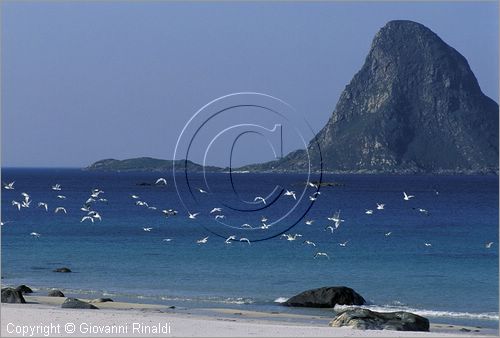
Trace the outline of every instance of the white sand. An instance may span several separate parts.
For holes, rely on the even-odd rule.
[[[74,337],[91,336],[128,336],[132,337],[155,336],[183,336],[240,337],[244,336],[289,337],[300,337],[304,336],[319,337],[344,337],[348,336],[365,337],[409,337],[422,336],[426,337],[459,336],[466,337],[463,333],[457,331],[459,327],[447,328],[432,327],[430,333],[418,332],[378,331],[370,330],[364,331],[347,328],[333,328],[316,324],[293,323],[293,316],[288,318],[291,323],[261,319],[265,317],[272,318],[272,314],[247,311],[223,310],[213,310],[214,316],[193,314],[188,310],[170,310],[163,306],[154,305],[123,303],[98,303],[99,310],[62,309],[59,304],[66,298],[36,297],[25,297],[30,304],[2,304],[1,311],[1,336],[22,336],[21,331],[17,335],[15,330],[26,330],[25,336],[30,336],[33,330],[39,330],[34,336],[41,336],[53,325],[49,336],[70,336]],[[107,329],[120,329],[121,333],[110,334],[98,331]],[[241,313],[238,319],[227,315],[236,312]],[[156,333],[154,328],[161,328],[165,331]],[[150,332],[139,330],[142,328],[149,328]],[[482,328],[480,334],[488,333]],[[68,332],[74,329],[74,333]]]

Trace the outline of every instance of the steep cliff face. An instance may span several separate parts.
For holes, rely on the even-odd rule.
[[[316,140],[319,144],[323,160],[324,169],[331,171],[362,172],[486,172],[498,170],[498,104],[483,94],[478,83],[465,58],[423,25],[409,21],[390,21],[376,34],[364,64],[343,92],[329,121],[312,142],[310,148],[313,159],[317,162],[319,153],[313,145]],[[278,170],[288,167],[304,167],[307,162],[303,150],[290,154],[282,160],[267,166]]]

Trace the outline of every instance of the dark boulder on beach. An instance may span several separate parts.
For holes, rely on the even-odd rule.
[[[282,304],[286,306],[297,307],[331,308],[333,308],[336,304],[343,305],[361,305],[365,304],[364,298],[352,289],[344,286],[336,286],[334,287],[324,287],[305,291],[287,300],[287,301]]]
[[[356,308],[354,309],[348,309],[337,314],[329,324],[332,327],[338,327],[347,326],[355,329],[368,330],[385,330],[408,331],[429,331],[429,320],[425,318],[409,312],[393,312],[387,313],[377,312],[361,308]]]
[[[94,299],[89,302],[92,303],[101,303],[108,302],[112,302],[114,301],[110,298],[96,298],[98,299]]]
[[[54,270],[53,271],[53,272],[66,273],[72,272],[69,268],[65,267],[60,267],[62,268],[58,268]]]
[[[61,291],[56,289],[57,290],[52,290],[48,292],[48,296],[51,297],[65,297],[65,296]]]
[[[97,307],[93,305],[75,298],[68,298],[62,303],[61,307],[64,308],[84,309],[98,309]]]
[[[21,285],[19,286],[14,290],[21,292],[22,294],[33,293],[32,289],[25,285]]]
[[[4,288],[2,289],[1,290],[1,302],[4,303],[26,303],[26,302],[21,292],[15,289],[11,288]]]

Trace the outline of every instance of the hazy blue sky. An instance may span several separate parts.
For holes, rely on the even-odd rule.
[[[232,92],[247,91],[263,92],[284,99],[305,116],[316,131],[326,123],[343,89],[362,65],[374,34],[388,21],[394,19],[410,19],[426,25],[467,58],[484,92],[498,102],[498,6],[496,2],[470,3],[329,3],[185,3],[173,2],[91,2],[84,3],[54,2],[47,3],[2,2],[2,166],[84,166],[98,159],[146,156],[172,158],[177,136],[191,115],[212,99]],[[256,151],[254,146],[242,144],[239,160],[249,162],[270,159],[270,151]],[[212,157],[214,164],[222,164],[224,155]],[[294,147],[285,145],[285,151]]]

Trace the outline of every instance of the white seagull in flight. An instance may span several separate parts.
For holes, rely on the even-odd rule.
[[[17,201],[14,201],[13,199],[12,204],[13,206],[17,207],[20,212],[21,207],[21,203]]]
[[[157,184],[167,185],[167,182],[165,178],[158,178],[155,183],[155,184],[159,185]]]
[[[261,197],[262,196],[258,196],[254,198],[254,202],[260,201],[264,204],[266,204],[266,202],[265,198]]]
[[[410,199],[416,197],[413,195],[407,195],[406,192],[403,192],[404,196],[403,198],[405,201],[409,201]]]
[[[84,216],[81,220],[80,222],[84,222],[86,220],[90,220],[93,224],[94,222],[94,221],[93,217],[89,216]]]
[[[199,213],[195,213],[191,214],[192,213],[188,212],[189,216],[189,219],[196,219],[197,215],[199,215]]]
[[[55,184],[51,189],[55,191],[61,191],[62,189],[60,184]]]
[[[200,239],[196,241],[198,245],[199,244],[206,244],[208,241],[209,236],[208,238],[208,236],[202,239]]]
[[[377,203],[377,210],[383,210],[385,206],[385,204],[381,204]]]
[[[291,196],[295,199],[293,200],[296,200],[296,196],[295,191],[293,191],[285,190],[287,191],[283,194],[286,196]]]
[[[244,237],[243,237],[238,240],[241,242],[245,241],[250,245],[251,244],[249,239]]]
[[[313,247],[316,247],[316,244],[314,242],[307,240],[303,242],[303,244],[315,246]]]
[[[210,214],[217,212],[222,212],[222,208],[216,207],[217,208],[213,208],[210,212]]]
[[[316,259],[318,257],[323,256],[329,259],[330,259],[327,253],[323,252],[318,252],[314,255],[314,259]]]
[[[39,202],[38,205],[38,207],[44,207],[47,212],[48,210],[48,204],[43,202]]]
[[[63,207],[57,207],[54,212],[57,213],[60,211],[64,212],[65,214],[67,213],[65,208]]]
[[[4,185],[4,189],[9,190],[14,190],[14,187],[15,181],[5,184]]]

